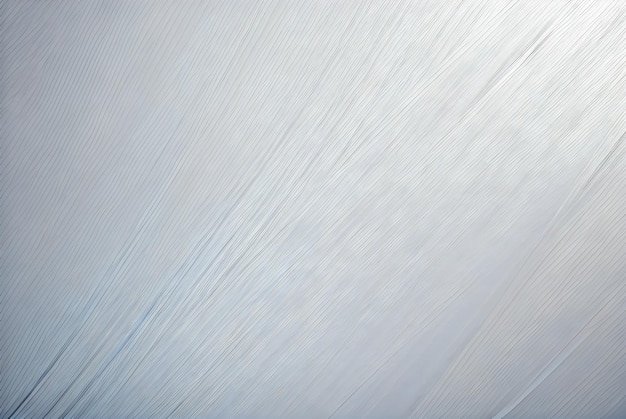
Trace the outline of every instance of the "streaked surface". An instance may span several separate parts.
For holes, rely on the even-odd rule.
[[[8,1],[1,2],[1,170],[0,417],[155,417],[233,416],[308,417],[623,417],[626,413],[625,330],[626,274],[626,4],[622,1],[369,1]]]

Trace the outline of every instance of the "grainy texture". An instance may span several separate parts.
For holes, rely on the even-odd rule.
[[[0,417],[409,417],[626,417],[626,1],[573,1],[244,1],[0,0],[1,84]]]

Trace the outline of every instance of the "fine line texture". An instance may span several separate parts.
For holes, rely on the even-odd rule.
[[[156,0],[0,0],[0,221],[0,417],[276,417],[573,418],[626,417],[626,2],[619,0],[498,1]]]

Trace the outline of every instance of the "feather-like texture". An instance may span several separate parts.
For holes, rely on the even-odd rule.
[[[341,1],[7,0],[0,2],[1,84],[0,417],[626,417],[626,3],[622,1],[501,1],[495,0]]]

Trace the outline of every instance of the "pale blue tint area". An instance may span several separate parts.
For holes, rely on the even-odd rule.
[[[626,416],[626,239],[626,4],[622,1],[244,1],[0,0],[0,141],[0,417],[260,417],[593,418]]]

